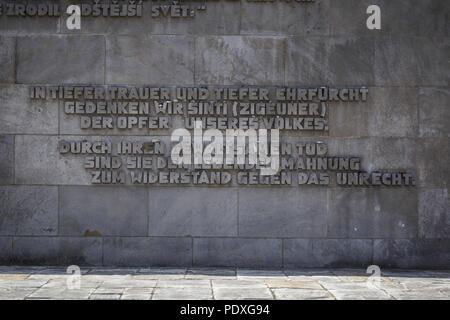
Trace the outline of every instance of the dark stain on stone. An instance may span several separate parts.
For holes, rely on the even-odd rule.
[[[95,230],[91,231],[88,229],[87,229],[84,234],[85,237],[100,237],[101,235],[101,233],[99,231]]]

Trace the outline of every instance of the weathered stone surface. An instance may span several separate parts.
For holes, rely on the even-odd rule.
[[[17,184],[76,184],[90,184],[90,174],[83,168],[83,160],[79,156],[71,155],[61,155],[57,149],[60,138],[56,136],[46,136],[23,135],[16,136],[15,145],[15,179]],[[71,137],[64,137],[65,140]]]
[[[192,85],[194,82],[194,50],[194,38],[186,36],[154,36],[142,35],[140,36],[108,36],[106,39],[106,83],[111,84],[139,84],[158,85],[162,86],[167,85]],[[176,66],[176,72],[172,69]]]
[[[51,265],[64,265],[68,266],[73,264],[78,265],[102,265],[102,240],[98,238],[57,237],[15,237],[13,243],[13,263],[18,264]]]
[[[3,13],[0,17],[0,34],[16,35],[25,34],[43,34],[54,33],[58,32],[59,28],[60,22],[58,17],[51,17],[47,16],[43,17],[23,16],[7,16],[5,13],[5,3],[13,3],[16,1],[1,0],[0,5],[3,5]],[[32,2],[40,4],[42,3],[49,4],[58,4],[62,1],[58,0],[37,0]]]
[[[334,297],[330,293],[325,290],[310,290],[304,289],[282,288],[273,289],[273,291],[276,299],[282,300],[286,299],[287,300],[318,300],[316,299],[325,300],[334,300]]]
[[[366,14],[367,7],[373,4],[380,5],[381,1],[377,0],[361,0],[357,1],[351,0],[343,0],[339,1],[327,0],[325,4],[327,8],[327,15],[329,27],[329,34],[333,36],[339,35],[340,36],[351,36],[360,35],[364,36],[369,35],[373,36],[380,34],[380,30],[369,30],[366,25],[366,21],[369,15]],[[384,32],[385,25],[387,24],[384,17],[384,11],[382,8],[382,31]]]
[[[327,236],[332,238],[414,238],[417,234],[417,192],[415,188],[410,189],[406,188],[389,188],[375,189],[365,188],[359,189],[337,188],[330,192],[328,220],[328,231]]]
[[[371,86],[374,82],[374,73],[373,66],[375,45],[372,37],[357,37],[353,38],[331,38],[325,42],[327,50],[327,65],[321,68],[326,75],[327,85],[352,86]]]
[[[438,188],[449,186],[450,167],[448,165],[448,157],[444,156],[449,154],[450,150],[450,138],[420,138],[417,143],[417,151],[416,155],[417,159],[417,167],[419,178],[419,186]]]
[[[374,72],[376,85],[381,86],[445,86],[449,84],[448,67],[448,63],[449,42],[428,38],[400,37],[380,37],[375,40],[375,65]]]
[[[401,169],[410,172],[416,172],[416,154],[417,142],[415,139],[407,138],[371,138],[371,142],[372,146],[371,155],[372,160],[371,163],[374,167],[374,169],[381,170]]]
[[[190,300],[212,300],[213,296],[212,295],[212,290],[209,288],[185,287],[178,288],[156,288],[154,294],[153,292],[152,300],[181,300],[185,299]]]
[[[449,36],[448,24],[446,21],[446,15],[449,9],[448,2],[437,0],[424,1],[418,0],[402,1],[380,0],[343,0],[337,1],[329,0],[327,1],[330,35],[367,35],[376,36],[391,35],[414,36]],[[372,4],[378,5],[381,10],[381,30],[369,30],[366,26],[366,21],[369,16],[365,11]]]
[[[368,137],[369,135],[368,129],[369,117],[371,110],[371,106],[368,106],[368,102],[332,102],[328,104],[329,106],[328,111],[329,135],[333,137]],[[369,99],[373,99],[372,94],[374,88],[369,88]]]
[[[420,189],[418,193],[419,197],[418,211],[419,213],[419,236],[423,238],[450,238],[450,204],[449,200],[448,189]]]
[[[147,136],[150,134],[154,135],[154,134],[163,132],[168,136],[170,131],[167,129],[149,129],[146,125],[142,128],[135,127],[130,129],[123,129],[117,128],[117,115],[112,115],[114,126],[114,128],[103,129],[99,128],[94,129],[92,128],[81,128],[81,124],[80,115],[68,114],[62,110],[64,110],[64,104],[62,101],[59,103],[61,112],[59,114],[59,124],[60,122],[59,131],[60,134],[80,135],[105,135],[128,136],[136,136],[143,135]],[[173,118],[169,118],[169,123],[172,127],[175,122]]]
[[[104,265],[129,266],[158,266],[162,267],[171,266],[192,266],[192,239],[185,237],[186,238],[155,237],[143,238],[145,237],[119,238],[104,238]]]
[[[0,235],[56,235],[58,230],[58,192],[57,187],[16,186],[2,186],[0,189],[0,203],[2,204],[0,210]]]
[[[237,276],[238,280],[255,280],[270,279],[287,280],[287,276],[285,274],[282,270],[272,269],[265,269],[263,270],[250,268],[246,269],[239,268],[237,271]]]
[[[405,1],[394,1],[384,0],[381,2],[382,14],[382,30],[383,34],[419,36],[430,36],[434,37],[439,36],[449,36],[448,18],[446,16],[450,9],[449,4],[445,1],[435,0],[423,1],[419,0]]]
[[[279,84],[284,82],[284,56],[283,52],[284,44],[284,39],[277,37],[255,37],[233,36],[217,36],[215,37],[198,37],[196,40],[195,80],[197,84],[220,85],[237,85],[241,84],[250,85],[272,85]]]
[[[418,124],[418,88],[400,88],[394,87],[385,88],[379,87],[369,88],[368,101],[362,107],[367,109],[368,115],[367,127],[369,136],[378,137],[413,137],[417,136]]]
[[[44,300],[49,299],[53,297],[57,297],[61,300],[79,300],[84,299],[82,300],[88,299],[94,290],[93,288],[82,288],[74,290],[69,289],[66,287],[61,287],[54,289],[44,288],[40,288],[31,294],[27,296],[27,300],[34,299]]]
[[[237,190],[229,188],[209,188],[164,187],[149,189],[149,235],[154,236],[237,236]]]
[[[329,31],[328,28],[328,5],[327,1],[318,0],[313,3],[287,2],[282,1],[266,2],[265,3],[245,1],[241,3],[241,34],[254,35],[327,35]],[[209,10],[209,2],[208,4],[208,12]]]
[[[419,136],[424,137],[450,137],[450,129],[448,125],[448,119],[450,119],[450,109],[448,104],[450,97],[450,90],[443,88],[420,88],[419,103]]]
[[[286,84],[308,86],[317,85],[362,86],[360,85],[369,86],[374,83],[374,73],[373,69],[374,53],[374,42],[372,38],[368,37],[354,37],[350,38],[336,37],[331,38],[309,37],[295,37],[287,39],[286,77]]]
[[[79,83],[104,84],[105,41],[103,36],[76,36],[46,35],[44,36],[33,36],[19,37],[17,40],[17,74],[16,78],[18,83],[31,83],[68,84]]]
[[[285,239],[283,254],[285,268],[312,267],[326,267],[351,266],[364,267],[370,264],[372,256],[372,240],[350,239]]]
[[[271,280],[266,280],[266,284],[271,288],[284,288],[293,289],[314,290],[321,290],[323,289],[319,283],[315,281],[299,280],[287,280],[269,279]]]
[[[149,2],[143,5],[142,17],[107,17],[99,16],[95,17],[89,16],[82,16],[81,25],[81,29],[68,30],[66,22],[69,15],[65,13],[61,16],[60,32],[67,34],[116,34],[120,35],[125,34],[146,34],[151,32],[153,27],[151,21],[151,7]],[[65,6],[79,4],[86,4],[85,0],[58,0]],[[112,1],[104,2],[105,3],[109,3]]]
[[[226,267],[231,266],[246,267],[263,268],[272,267],[276,268],[281,267],[282,263],[281,240],[277,239],[221,238],[194,238],[193,247],[193,262],[194,266]]]
[[[1,135],[0,138],[0,184],[10,184],[14,182],[14,137],[12,136]]]
[[[285,78],[286,84],[294,84],[307,86],[310,85],[323,85],[327,82],[325,69],[328,64],[328,54],[325,40],[315,37],[294,37],[286,39],[286,57]]]
[[[11,263],[13,254],[12,253],[12,242],[13,238],[11,237],[0,237],[0,252],[3,252],[0,256],[0,263],[3,264],[8,265]]]
[[[173,34],[206,35],[213,35],[217,34],[221,35],[234,34],[239,34],[241,14],[241,4],[237,1],[211,1],[206,4],[206,10],[196,10],[196,15],[194,18],[164,17],[155,17],[151,18],[152,34]],[[196,8],[203,3],[197,2],[193,2],[190,8]]]
[[[327,197],[327,188],[303,187],[285,189],[281,188],[276,189],[262,188],[256,192],[250,189],[239,189],[239,236],[264,237],[324,237],[326,233]]]
[[[1,263],[63,264],[70,263],[133,266],[124,276],[131,279],[138,274],[138,266],[223,267],[273,268],[308,266],[366,266],[373,263],[373,243],[379,261],[392,266],[442,266],[448,259],[448,170],[449,136],[448,126],[449,4],[441,0],[394,1],[390,0],[317,0],[310,3],[274,1],[214,1],[206,3],[207,10],[196,10],[203,3],[189,2],[197,14],[188,18],[151,17],[152,6],[159,2],[145,1],[143,16],[139,18],[111,17],[83,17],[81,30],[67,30],[65,12],[60,18],[38,17],[7,17],[3,11],[0,20],[0,235]],[[242,186],[234,182],[226,186],[131,186],[127,175],[127,186],[91,186],[91,173],[83,167],[84,155],[61,155],[57,148],[59,140],[118,141],[143,141],[156,137],[167,143],[171,129],[82,130],[78,116],[65,115],[58,100],[30,100],[30,85],[109,85],[165,87],[202,85],[211,87],[286,86],[369,87],[367,102],[329,102],[327,110],[328,131],[306,131],[282,130],[281,137],[294,143],[320,141],[328,144],[328,156],[361,157],[362,171],[387,170],[405,170],[416,175],[417,187],[339,187],[332,175],[330,186]],[[371,3],[381,7],[381,30],[368,30],[366,9]],[[92,298],[151,297],[151,293],[98,290]],[[217,274],[186,274],[163,274],[170,279],[210,280],[229,276]],[[282,272],[253,273],[248,278],[287,278]],[[86,0],[34,0],[40,3],[81,4]],[[334,289],[338,298],[354,298],[348,287]],[[139,281],[154,280],[158,273],[139,272]],[[338,276],[338,281],[360,281],[362,276]],[[173,128],[181,127],[185,116],[172,117]],[[279,291],[286,297],[303,297],[303,292]],[[55,294],[70,297],[58,290],[45,292],[45,297]],[[360,288],[361,298],[377,297]],[[104,269],[104,274],[121,273],[118,269]],[[257,297],[259,293],[249,290],[247,297]],[[213,298],[194,292],[191,297]],[[240,270],[236,279],[247,276]],[[322,279],[323,272],[311,276]],[[171,297],[190,293],[180,291]],[[399,290],[396,283],[388,289]]]
[[[275,299],[268,288],[213,288],[215,299],[222,300],[242,300],[246,299],[257,300],[270,300]]]
[[[7,134],[54,134],[58,133],[58,103],[54,101],[32,100],[29,97],[29,90],[27,86],[19,85],[6,85],[0,87],[0,111],[2,115],[0,119],[0,133]]]
[[[0,83],[13,83],[15,79],[15,41],[16,41],[14,37],[8,37],[0,36],[0,64],[2,67],[0,70]]]
[[[83,236],[143,236],[147,235],[147,228],[148,220],[147,205],[148,197],[146,188],[134,187],[86,186],[65,186],[60,189],[61,212],[60,215],[60,232],[62,235]]]
[[[374,255],[373,262],[381,267],[410,268],[449,268],[450,252],[448,249],[450,246],[450,239],[389,239],[384,240],[374,240]]]

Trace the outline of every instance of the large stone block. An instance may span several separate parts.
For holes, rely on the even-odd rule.
[[[448,14],[450,10],[450,6],[447,1],[433,0],[429,0],[425,1],[419,0],[397,1],[383,0],[380,5],[382,18],[382,22],[381,30],[384,34],[417,36],[436,37],[442,37],[449,36]]]
[[[239,238],[194,238],[193,249],[193,260],[194,266],[229,267],[275,268],[280,268],[282,265],[282,240],[278,239],[261,239]]]
[[[207,1],[203,3],[199,2],[186,2],[183,4],[190,4],[191,8],[195,9],[204,3],[206,6],[206,10],[196,10],[195,17],[191,18],[167,17],[151,17],[152,34],[180,34],[213,35],[218,34],[222,35],[233,34],[239,34],[241,14],[241,3],[238,1]],[[155,5],[160,5],[160,3],[155,3]]]
[[[172,238],[168,237],[142,238],[143,237],[123,238],[108,237],[104,239],[104,265],[123,266],[147,266],[170,267],[178,266],[187,267],[192,266],[192,239],[187,237]]]
[[[340,37],[293,37],[287,39],[286,82],[289,85],[315,86],[324,85],[347,86],[371,86],[374,82],[374,74],[373,70],[374,54],[374,42],[372,38],[368,37],[352,37],[348,38]]]
[[[450,239],[395,239],[389,240],[374,240],[374,258],[373,263],[383,268],[441,268],[448,269],[450,266]]]
[[[284,240],[283,264],[285,268],[325,267],[366,267],[371,264],[372,254],[372,240],[357,239],[286,239]]]
[[[0,36],[0,65],[2,66],[0,69],[0,83],[13,83],[15,79],[15,45],[16,41],[14,37],[8,37]]]
[[[324,237],[326,233],[327,199],[327,189],[320,187],[298,187],[289,189],[273,188],[261,188],[257,191],[250,189],[243,188],[239,190],[239,236],[262,237]]]
[[[368,131],[369,115],[371,111],[371,106],[368,102],[358,101],[353,102],[332,102],[328,103],[328,119],[329,135],[333,137],[369,137]],[[369,88],[369,98],[370,99],[373,88]]]
[[[2,115],[0,118],[0,133],[5,134],[29,134],[33,133],[40,134],[58,134],[58,103],[54,101],[33,100],[29,98],[29,87],[22,85],[6,85],[0,87],[0,111]]]
[[[321,68],[326,74],[327,85],[346,86],[371,86],[374,82],[374,72],[373,68],[374,58],[374,51],[375,43],[371,37],[353,37],[351,38],[338,37],[334,38],[326,38],[325,43],[327,50],[327,65]]]
[[[0,260],[0,264],[8,265],[11,264],[13,255],[12,252],[12,242],[13,238],[11,237],[0,237],[0,253],[1,251]]]
[[[307,86],[318,86],[327,84],[327,77],[326,70],[328,63],[328,54],[326,46],[326,42],[323,38],[315,37],[294,37],[286,39],[286,52],[285,81],[288,85],[293,84]]]
[[[419,189],[419,203],[418,207],[419,215],[419,236],[422,238],[450,238],[450,204],[448,192],[448,189]]]
[[[241,1],[242,10],[241,17],[241,34],[255,35],[328,35],[329,30],[328,25],[328,5],[327,1],[317,0],[313,2],[305,3],[293,1],[289,2],[285,1],[261,2]]]
[[[424,137],[450,137],[450,110],[449,106],[450,98],[450,90],[443,88],[420,88],[419,103],[419,136]]]
[[[330,192],[328,222],[328,230],[327,237],[332,238],[412,238],[417,236],[417,221],[418,217],[417,208],[417,189],[399,188],[392,188],[373,189],[365,188],[340,188],[334,189]]]
[[[417,148],[417,169],[419,173],[419,184],[425,187],[440,188],[449,186],[450,168],[448,164],[448,155],[450,151],[450,138],[422,138],[418,139]]]
[[[137,187],[87,186],[83,187],[79,186],[65,186],[60,189],[60,232],[62,235],[81,236],[143,236],[147,235],[148,216],[147,209],[148,196],[145,188]]]
[[[212,188],[194,187],[190,188],[182,187],[163,187],[149,189],[149,235],[156,236],[237,236],[237,189],[227,188]]]
[[[80,83],[87,84],[104,84],[105,52],[105,40],[103,36],[49,35],[44,36],[33,36],[19,37],[17,40],[17,74],[16,78],[18,83],[66,84]]]
[[[58,192],[57,187],[53,187],[41,186],[37,187],[33,186],[4,186],[0,188],[0,235],[57,235],[58,231]]]
[[[368,132],[370,136],[391,137],[413,137],[417,136],[418,124],[418,88],[400,88],[402,87],[388,88],[375,87],[369,89],[368,101],[361,106],[368,109]]]
[[[70,137],[45,136],[19,135],[15,137],[15,182],[18,184],[60,184],[81,185],[90,184],[91,178],[89,172],[84,169],[84,158],[77,155],[61,155],[58,150],[58,142],[63,139],[70,140]],[[87,141],[97,139],[94,137],[86,137]]]
[[[450,63],[448,59],[450,44],[448,40],[441,40],[430,38],[398,37],[380,37],[375,39],[375,65],[374,72],[376,86],[447,86],[449,82],[449,76],[447,71]]]
[[[367,101],[344,102],[329,102],[329,129],[330,136],[341,137],[366,137],[370,136],[383,137],[413,137],[417,136],[418,126],[418,88],[405,88],[397,87],[393,88],[377,87],[370,87],[369,90]]]
[[[194,38],[186,36],[153,36],[143,35],[141,36],[108,36],[106,39],[107,44],[106,55],[106,83],[111,84],[142,84],[166,86],[171,85],[192,85],[194,82]]]
[[[13,263],[19,264],[38,265],[61,265],[68,266],[73,264],[82,266],[85,265],[102,265],[102,240],[98,238],[55,237],[15,237],[13,241]]]
[[[399,169],[416,172],[416,160],[417,140],[409,138],[372,138],[371,141],[372,147],[371,162],[375,170],[382,170]]]
[[[0,138],[0,184],[10,184],[14,183],[14,136],[1,135]]]
[[[284,39],[277,37],[256,37],[234,36],[219,36],[213,37],[197,37],[196,43],[195,80],[197,84],[220,85],[237,85],[241,84],[250,85],[278,85],[284,83]]]

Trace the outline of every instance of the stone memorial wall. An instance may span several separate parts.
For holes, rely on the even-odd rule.
[[[233,0],[185,1],[32,0],[0,2],[0,264],[289,268],[312,267],[365,267],[450,268],[450,210],[448,194],[450,179],[450,101],[449,97],[450,3],[438,0],[391,1],[387,0]],[[377,5],[381,11],[381,28],[369,29],[369,5]]]

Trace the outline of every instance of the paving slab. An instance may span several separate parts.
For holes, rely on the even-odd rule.
[[[209,288],[177,287],[173,287],[167,288],[169,287],[159,288],[157,287],[152,297],[153,300],[177,300],[181,299],[186,300],[209,300],[213,299],[212,290]]]
[[[392,296],[380,290],[361,290],[357,291],[353,290],[328,290],[337,300],[389,300],[394,299]]]
[[[87,289],[72,289],[72,290],[65,288],[41,288],[26,297],[26,299],[52,299],[52,300],[56,299],[60,300],[62,299],[77,300],[81,299],[83,300],[89,298],[94,289],[91,288]]]
[[[157,280],[137,279],[132,278],[134,279],[128,280],[129,279],[121,280],[110,280],[106,279],[101,285],[102,288],[152,288],[156,286],[157,282]]]
[[[229,268],[230,269],[204,268],[190,268],[189,270],[188,268],[185,278],[188,279],[221,279],[219,278],[228,279],[236,279],[236,270]]]
[[[89,297],[90,300],[118,300],[121,298],[121,294],[94,294]]]
[[[157,282],[157,287],[160,288],[185,288],[183,287],[190,288],[210,288],[211,284],[210,280],[198,280],[193,279],[189,280],[161,280]]]
[[[254,279],[252,280],[212,280],[212,286],[215,288],[267,288],[267,285],[263,279]]]
[[[214,288],[213,286],[214,298],[218,300],[247,300],[251,299],[266,300],[270,300],[274,299],[273,295],[268,288]]]
[[[285,299],[292,300],[334,300],[334,297],[328,291],[324,290],[307,290],[303,289],[283,288],[277,288],[272,290],[274,294],[276,299],[280,299],[281,300]]]
[[[302,289],[319,290],[323,290],[323,288],[319,283],[315,281],[301,280],[285,280],[271,279],[265,281],[267,285],[271,288],[291,288]]]
[[[283,271],[279,270],[260,270],[242,269],[238,269],[237,272],[237,278],[240,279],[250,279],[265,278],[263,279],[272,278],[276,278],[278,279],[287,277],[285,273]]]

